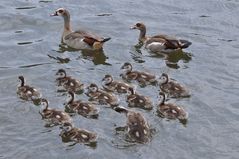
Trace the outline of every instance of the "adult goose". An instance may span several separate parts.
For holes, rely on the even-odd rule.
[[[111,39],[112,38],[104,38],[97,35],[84,30],[82,30],[72,31],[71,26],[70,19],[70,15],[69,11],[63,8],[60,8],[56,10],[55,13],[51,14],[51,16],[62,16],[64,20],[64,30],[62,36],[62,42],[66,44],[70,47],[76,49],[83,49],[98,50],[102,49],[104,42],[105,42]]]
[[[146,36],[146,28],[145,24],[141,23],[136,23],[135,25],[130,28],[132,29],[136,29],[140,31],[139,37],[138,39],[139,41],[144,43],[146,48],[153,52],[165,52],[172,51],[178,49],[183,49],[189,47],[192,43],[186,40],[181,39],[177,39],[173,37],[161,34],[159,35],[151,36],[153,37]]]

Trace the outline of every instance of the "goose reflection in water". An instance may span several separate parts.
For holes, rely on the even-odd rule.
[[[83,59],[91,61],[96,65],[101,65],[99,64],[106,65],[112,65],[108,63],[105,61],[109,58],[105,55],[104,50],[79,50],[71,48],[63,44],[62,44],[60,45],[59,46],[59,50],[55,51],[61,54],[66,53],[64,52],[69,52],[80,53],[80,54],[77,58],[76,56],[76,60],[81,60]],[[55,57],[51,55],[48,55],[49,57],[54,59],[57,60],[58,63],[67,63],[71,61],[72,59],[60,57],[59,56]]]
[[[140,42],[134,46],[134,50],[132,53],[131,51],[132,57],[136,62],[142,63],[146,61],[143,60],[143,56],[145,56],[157,58],[162,58],[164,59],[167,66],[171,68],[177,69],[180,68],[179,64],[177,64],[181,61],[185,62],[183,63],[188,63],[192,58],[192,54],[188,52],[183,51],[182,49],[178,49],[173,51],[169,53],[159,52],[147,52],[150,54],[144,55],[143,54],[144,50],[141,50],[142,46],[143,48],[143,43]]]

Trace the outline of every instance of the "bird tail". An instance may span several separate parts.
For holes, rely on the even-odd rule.
[[[186,40],[180,39],[179,42],[181,48],[188,48],[192,43],[191,42]]]
[[[118,106],[114,108],[115,111],[120,113],[124,113],[127,114],[128,112],[128,111],[125,107],[121,106]]]
[[[101,42],[102,43],[109,41],[111,38],[109,36],[108,38],[104,38]]]

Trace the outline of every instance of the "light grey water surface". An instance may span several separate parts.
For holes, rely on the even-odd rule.
[[[45,1],[33,0],[1,0],[0,7],[0,121],[0,158],[9,159],[40,159],[44,158],[55,159],[75,159],[86,158],[105,159],[132,158],[149,159],[157,158],[164,159],[195,159],[199,158],[216,159],[239,159],[239,103],[238,99],[239,91],[239,46],[238,42],[239,32],[239,0],[139,0],[135,1],[119,0],[92,0],[88,1],[78,0]],[[18,75],[25,75],[27,83],[40,89],[44,97],[49,99],[51,107],[64,110],[65,96],[58,92],[55,83],[55,73],[60,68],[66,69],[69,74],[82,80],[86,85],[92,82],[99,84],[105,73],[112,74],[116,79],[120,79],[120,66],[126,61],[132,63],[135,69],[147,71],[160,75],[163,71],[168,73],[171,77],[188,86],[192,93],[193,97],[175,101],[184,107],[189,113],[189,120],[186,127],[176,121],[161,120],[155,113],[156,108],[152,111],[145,111],[136,109],[144,114],[154,131],[151,142],[144,144],[133,144],[126,141],[123,134],[116,132],[116,127],[124,125],[126,121],[125,116],[101,105],[99,120],[92,120],[79,116],[74,116],[73,119],[76,126],[97,132],[99,137],[96,148],[80,144],[72,145],[63,142],[59,136],[59,127],[46,128],[38,112],[40,108],[29,102],[23,101],[16,96],[17,79]],[[104,51],[92,56],[89,52],[73,51],[59,47],[63,24],[62,18],[48,16],[60,7],[67,8],[71,14],[73,28],[84,27],[112,39],[105,44]],[[159,32],[191,40],[192,44],[184,53],[179,52],[168,57],[159,56],[148,52],[143,48],[139,48],[137,44],[138,31],[128,29],[137,22],[144,22],[148,27],[148,34],[153,35]],[[157,102],[158,87],[150,86],[145,88],[137,87],[139,92],[152,98],[156,106]],[[120,96],[121,104],[125,106],[124,96]],[[83,94],[77,98],[88,99]],[[109,16],[98,16],[104,14]]]

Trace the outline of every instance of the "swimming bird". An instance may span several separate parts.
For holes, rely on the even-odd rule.
[[[23,76],[20,76],[18,77],[20,84],[17,89],[17,93],[21,99],[28,100],[35,100],[41,98],[41,93],[35,88],[25,84],[25,80]]]
[[[128,102],[128,106],[131,107],[138,107],[143,109],[150,110],[153,108],[153,105],[151,100],[150,97],[144,96],[137,93],[135,91],[133,88],[129,88],[128,91],[128,95],[126,97],[126,101]]]
[[[114,107],[118,105],[119,100],[116,95],[112,94],[113,93],[106,92],[102,90],[100,90],[96,84],[93,83],[91,84],[87,87],[87,90],[86,95],[91,98],[88,100],[96,101],[100,104],[107,104],[111,106],[112,107]]]
[[[106,41],[110,40],[112,38],[104,38],[100,36],[85,30],[81,30],[72,31],[71,24],[70,13],[67,9],[63,8],[60,8],[56,10],[55,13],[51,14],[51,16],[59,16],[63,17],[64,21],[64,30],[62,36],[62,42],[66,44],[70,47],[76,49],[83,49],[98,50],[102,49],[103,45]]]
[[[69,91],[71,91],[77,93],[83,91],[84,87],[84,84],[80,82],[80,81],[69,76],[67,76],[66,71],[63,69],[59,69],[56,74],[57,78],[56,81],[58,86],[62,86],[64,90]]]
[[[123,71],[123,73],[121,75],[122,78],[128,81],[130,81],[134,80],[138,82],[141,86],[145,86],[149,84],[156,84],[157,82],[157,76],[154,75],[147,72],[139,71],[133,71],[133,69],[132,65],[128,62],[127,62],[123,64],[121,68]]]
[[[46,124],[50,126],[61,125],[67,122],[72,122],[72,120],[70,116],[65,112],[57,109],[49,108],[48,106],[49,104],[47,100],[43,98],[41,100],[41,107],[39,113],[42,117],[42,119],[43,119],[48,123]]]
[[[169,97],[173,98],[177,98],[190,97],[190,92],[186,87],[179,83],[173,80],[170,80],[167,74],[165,73],[163,73],[159,79],[159,82],[161,91],[166,93],[170,96]]]
[[[97,134],[93,132],[83,129],[77,128],[72,125],[72,123],[67,122],[65,123],[60,127],[62,130],[60,134],[60,135],[62,138],[66,138],[70,141],[80,143],[87,143],[96,142],[97,138]]]
[[[97,118],[98,116],[99,111],[92,103],[81,101],[83,100],[73,100],[75,99],[75,95],[74,92],[70,91],[69,93],[68,91],[68,98],[66,106],[69,110],[79,114],[80,115],[85,116],[83,117],[88,117]]]
[[[171,103],[165,103],[165,98],[166,98],[164,93],[160,92],[159,95],[159,101],[157,110],[160,116],[164,118],[171,119],[178,119],[179,121],[183,121],[187,120],[188,116],[188,114],[183,108]]]
[[[123,113],[126,115],[127,119],[127,123],[126,125],[128,136],[133,140],[140,143],[145,143],[149,141],[151,137],[150,127],[149,126],[147,121],[143,115],[141,113],[137,112],[127,109],[126,108],[121,106],[118,106],[114,108],[116,112]]]
[[[166,35],[161,34],[152,36],[146,36],[146,28],[145,24],[141,23],[136,23],[135,25],[130,28],[132,29],[136,29],[140,31],[139,37],[138,39],[139,41],[144,43],[146,48],[153,52],[169,52],[178,49],[183,49],[189,47],[192,43],[186,40],[182,39],[177,39],[177,38]]]
[[[102,87],[107,91],[112,92],[123,93],[127,93],[127,91],[129,88],[133,88],[132,86],[124,82],[114,80],[112,76],[108,74],[107,75],[106,74],[102,80]]]

